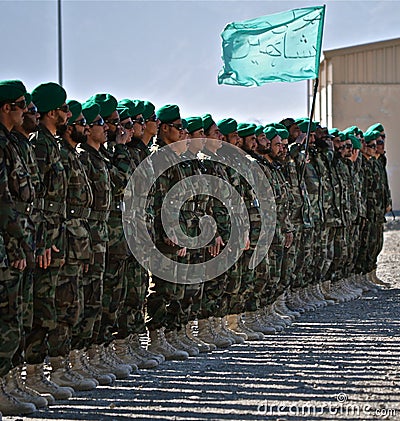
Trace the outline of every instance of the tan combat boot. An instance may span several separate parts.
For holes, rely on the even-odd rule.
[[[196,344],[197,348],[198,348],[200,353],[206,353],[216,349],[217,347],[213,344],[209,344],[203,341],[196,335],[195,334],[193,330],[194,328],[194,322],[189,322],[186,326],[185,328],[187,337]]]
[[[185,351],[176,348],[167,341],[164,335],[163,328],[162,329],[158,329],[154,331],[149,331],[150,339],[150,343],[148,349],[152,352],[156,353],[160,353],[168,360],[185,360],[189,358],[189,354]]]
[[[97,385],[96,381],[86,378],[85,378],[78,373],[72,370],[68,360],[62,357],[50,357],[50,363],[52,367],[52,371],[50,377],[53,382],[60,386],[67,387],[72,387],[76,391],[89,391],[95,389]]]
[[[157,366],[165,361],[165,357],[161,354],[154,354],[149,351],[141,344],[139,334],[131,334],[127,339],[131,348],[136,354],[140,356],[146,361],[151,361],[147,365],[147,367],[139,367],[142,368],[155,368],[153,367],[149,367],[150,363],[154,367],[154,360],[157,364]]]
[[[188,337],[186,333],[186,329],[184,328],[180,328],[182,329],[177,332],[177,336],[180,342],[187,346],[188,348],[186,349],[190,356],[195,356],[199,355],[200,351],[195,341]]]
[[[39,364],[33,365],[28,364],[26,368],[27,374],[26,381],[26,385],[30,388],[41,394],[50,394],[57,400],[63,400],[68,399],[73,396],[73,389],[69,387],[62,387],[48,379],[44,372],[43,364]]]
[[[384,281],[377,277],[376,270],[375,268],[371,273],[370,271],[370,280],[377,285],[379,285],[383,286],[387,288],[390,288],[391,284]]]
[[[47,407],[48,403],[47,399],[32,389],[28,388],[24,383],[21,376],[21,367],[16,367],[10,371],[4,379],[4,388],[6,392],[14,396],[18,401],[27,403],[31,403],[35,405],[35,407],[39,409]],[[50,395],[46,395],[52,397],[53,402],[56,400]]]
[[[252,329],[246,324],[245,319],[245,314],[242,314],[238,315],[238,326],[241,330],[245,332],[247,336],[249,341],[252,341],[265,339],[265,337],[263,333],[256,331]]]
[[[36,412],[37,408],[33,403],[29,403],[23,402],[19,400],[5,390],[4,382],[4,378],[0,378],[0,413],[3,415],[8,415],[12,416],[13,415],[28,414]]]
[[[239,320],[238,320],[240,316],[237,314],[226,315],[226,320],[228,329],[233,332],[238,336],[240,336],[243,340],[244,341],[248,340],[248,336],[246,332],[242,328],[239,324]]]
[[[224,337],[218,334],[218,333],[215,329],[214,321],[210,318],[208,319],[203,319],[198,321],[198,337],[203,341],[210,344],[213,344],[219,348],[226,348],[232,345],[231,340]]]
[[[81,364],[81,368],[78,363],[77,371],[83,376],[85,377],[86,375],[90,378],[94,378],[101,385],[111,385],[116,380],[116,376],[112,373],[109,372],[107,373],[102,372],[95,367],[89,357],[87,353],[83,351],[72,351],[77,353],[73,356],[79,358]]]
[[[230,329],[227,318],[229,316],[226,316],[222,318],[221,323],[222,331],[223,331],[230,336],[227,337],[235,342],[232,342],[238,344],[243,344],[245,341],[244,336],[240,335],[231,329]]]

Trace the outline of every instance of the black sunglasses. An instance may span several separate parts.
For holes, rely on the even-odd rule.
[[[105,125],[105,121],[100,117],[101,118],[89,124],[90,127],[93,127],[95,125],[99,126],[103,126]]]
[[[375,144],[370,144],[372,145],[366,144],[366,147],[374,149],[378,148],[377,147],[377,145]]]
[[[36,106],[31,106],[33,107],[29,107],[27,112],[24,114],[27,114],[36,115],[38,111]]]
[[[65,104],[61,106],[56,108],[56,110],[59,110],[65,113],[68,113],[70,111],[69,106],[70,105]]]
[[[353,147],[352,144],[347,144],[346,143],[345,148],[350,149],[354,148]]]
[[[133,119],[133,123],[136,123],[140,125],[144,125],[145,123],[145,121],[143,117],[141,117],[139,118]]]
[[[181,124],[173,123],[168,123],[167,125],[171,127],[173,127],[179,131],[183,131],[184,129],[182,125]]]
[[[108,120],[107,118],[106,122],[109,124],[113,124],[111,125],[118,126],[120,123],[120,119],[118,118],[114,118],[116,119]]]
[[[25,99],[17,102],[13,102],[9,103],[9,105],[14,106],[16,106],[21,109],[25,109],[27,106],[26,100]]]
[[[377,145],[383,145],[385,143],[384,140],[378,140],[377,143]]]
[[[129,130],[133,128],[134,126],[134,122],[130,121],[129,122],[123,123],[121,123],[121,125],[124,129]]]
[[[79,120],[73,122],[72,125],[76,125],[84,127],[87,125],[87,122],[85,118],[83,118]]]
[[[158,119],[156,115],[157,114],[153,114],[153,115],[145,120],[146,122],[150,121],[152,122],[156,122]]]

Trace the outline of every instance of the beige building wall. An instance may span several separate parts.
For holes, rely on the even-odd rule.
[[[342,129],[355,124],[364,131],[372,124],[378,122],[382,123],[385,128],[386,136],[386,145],[388,160],[388,172],[393,201],[394,210],[400,210],[400,138],[398,134],[400,125],[400,39],[397,39],[324,52],[324,56],[320,68],[320,78],[314,119],[331,128],[335,127]],[[310,89],[313,84],[310,80]]]

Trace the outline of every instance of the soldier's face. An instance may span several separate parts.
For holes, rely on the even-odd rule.
[[[282,159],[285,160],[286,160],[289,154],[288,143],[288,139],[282,139],[282,146],[283,150]]]
[[[164,123],[163,127],[166,129],[164,132],[166,139],[168,142],[166,143],[172,143],[181,140],[184,130],[183,128],[181,119],[177,119],[171,123]]]
[[[205,130],[201,129],[194,132],[190,135],[190,144],[189,148],[192,152],[196,153],[202,151],[204,147],[206,142],[206,138],[204,136],[204,131]]]
[[[24,112],[28,111],[27,110],[27,107],[21,108],[20,106],[16,105],[11,105],[10,108],[11,106],[10,116],[14,127],[19,127],[23,124],[24,116]],[[15,103],[21,103],[25,100],[25,96],[22,96],[13,101]]]
[[[154,136],[157,134],[159,125],[160,124],[160,120],[157,119],[155,115],[146,120],[146,124],[145,124],[143,133],[145,132],[149,134],[150,136]]]
[[[219,139],[222,147],[222,138],[223,136],[218,127],[216,124],[213,124],[209,129],[208,133],[207,138],[212,139]]]
[[[350,158],[352,155],[352,144],[351,140],[346,140],[345,145],[344,144],[345,148],[342,151],[342,156],[346,158]]]
[[[56,126],[57,130],[58,130],[64,126],[66,126],[68,120],[72,115],[66,103],[65,103],[60,107],[61,109],[56,109]],[[68,111],[64,111],[67,110],[68,108]]]
[[[291,137],[291,138],[295,139],[299,136],[301,132],[297,124],[292,124],[289,129],[289,133]]]
[[[241,139],[236,130],[236,132],[231,133],[226,136],[228,143],[232,144],[232,145],[240,147],[241,142],[242,144],[242,139]]]
[[[376,140],[366,143],[366,147],[365,149],[367,156],[371,157],[374,156],[375,156],[376,150]]]
[[[385,139],[386,135],[382,132],[380,137],[377,140],[377,148],[376,150],[377,154],[381,155],[384,154],[385,150]]]
[[[141,138],[143,134],[145,127],[146,127],[144,119],[142,114],[138,114],[133,120],[134,124],[133,132],[133,136],[136,138]]]
[[[245,149],[247,150],[254,151],[257,145],[256,138],[255,134],[251,136],[248,136],[243,139]]]
[[[284,152],[283,145],[281,138],[278,134],[277,136],[274,137],[271,142],[271,149],[270,154],[271,158],[275,159],[276,158],[281,158]]]
[[[39,119],[40,115],[37,111],[36,108],[32,102],[28,105],[27,110],[28,111],[23,114],[23,120],[22,127],[26,133],[31,133],[37,130],[38,128]]]

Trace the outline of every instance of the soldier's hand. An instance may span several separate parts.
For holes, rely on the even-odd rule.
[[[51,261],[51,248],[45,250],[44,255],[41,255],[37,256],[37,262],[40,268],[45,269],[50,265]]]
[[[218,255],[220,253],[221,247],[222,247],[226,244],[223,241],[221,236],[217,236],[215,240],[215,244],[214,245],[209,247],[209,252],[213,257]]]
[[[246,240],[246,241],[244,249],[245,251],[250,249],[250,241],[248,237]]]
[[[177,252],[177,255],[180,257],[185,257],[187,253],[187,248],[185,247],[181,249],[180,248]]]
[[[87,273],[89,270],[89,264],[84,264],[84,268],[83,269],[84,273]]]
[[[20,259],[22,260],[17,260],[13,262],[12,262],[11,266],[16,269],[22,271],[26,268],[26,259]]]
[[[386,213],[388,213],[392,210],[392,206],[388,205],[390,206],[387,206],[386,211]]]
[[[293,232],[290,232],[285,234],[285,248],[290,248],[292,244],[294,236],[293,238]]]

